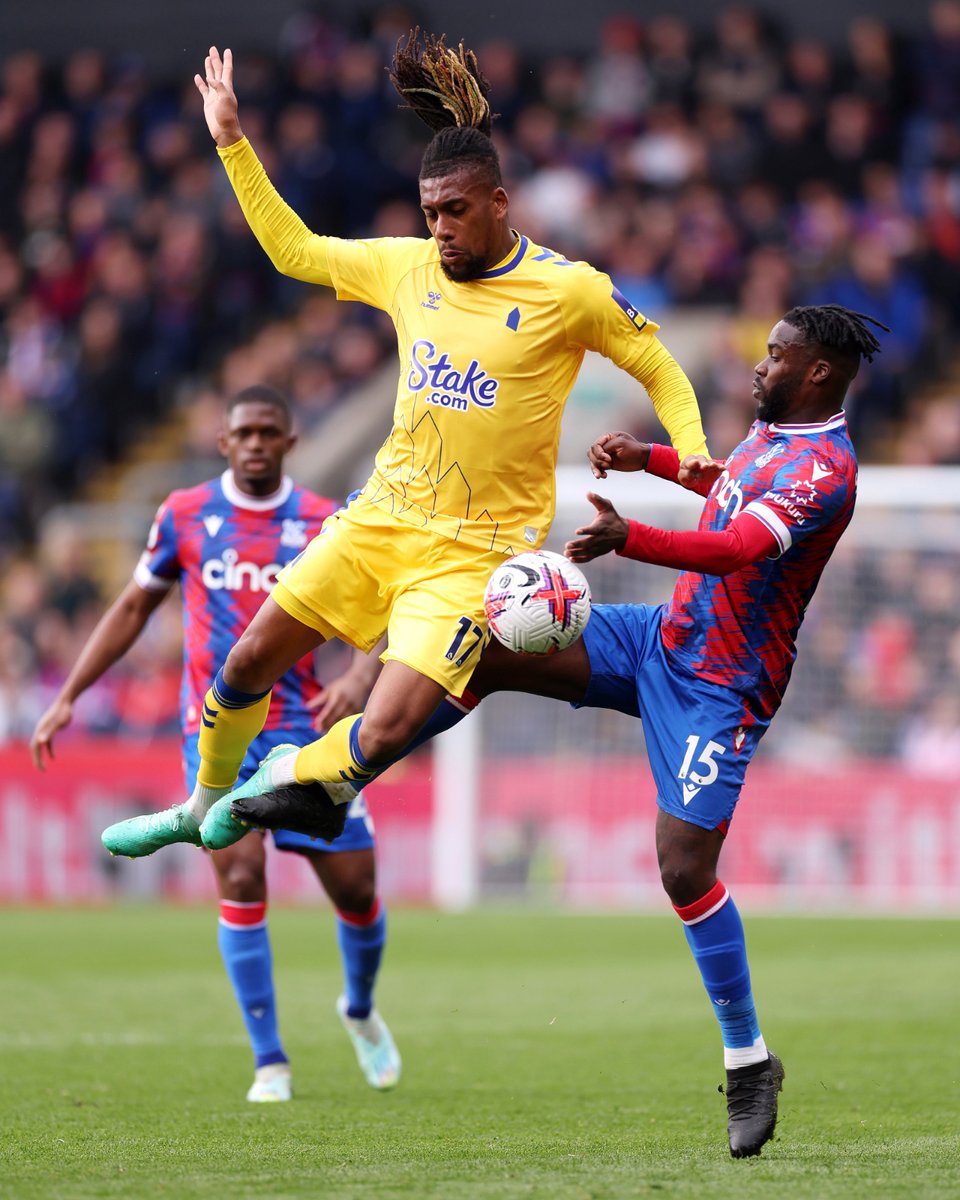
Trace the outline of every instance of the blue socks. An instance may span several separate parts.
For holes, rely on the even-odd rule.
[[[221,901],[218,934],[219,947],[243,1017],[254,1054],[255,1068],[288,1061],[280,1040],[272,973],[272,958],[266,922],[266,903]]]
[[[675,908],[683,923],[686,937],[698,966],[722,1033],[727,1069],[733,1069],[767,1059],[767,1051],[761,1035],[751,988],[743,927],[739,913],[724,885],[719,880],[706,895],[689,906]]]
[[[348,1016],[359,1019],[367,1017],[373,1007],[373,992],[381,962],[386,938],[386,910],[378,898],[368,913],[361,915],[337,911],[337,934],[343,965]]]

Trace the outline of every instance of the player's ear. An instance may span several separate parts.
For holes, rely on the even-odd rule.
[[[821,386],[826,383],[832,374],[832,368],[830,363],[823,359],[816,359],[813,364],[810,376],[811,382]]]
[[[218,431],[216,444],[218,451],[224,458],[228,457],[229,453],[228,433],[223,427]]]
[[[289,453],[299,441],[299,435],[292,433],[287,436],[286,447],[284,454]]]

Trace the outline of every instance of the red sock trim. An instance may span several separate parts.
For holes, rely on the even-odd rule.
[[[729,898],[729,894],[724,884],[720,880],[700,899],[687,906],[674,906],[675,910],[683,923],[687,925],[695,924],[707,918],[720,909]]]
[[[469,691],[469,689],[465,689],[459,697],[449,694],[445,697],[446,701],[461,711],[469,713],[475,709],[481,702],[481,698]]]
[[[225,900],[221,900],[219,909],[220,921],[225,924],[236,927],[248,927],[262,924],[266,919],[267,902],[237,902]]]
[[[368,912],[364,914],[349,912],[337,909],[337,915],[340,920],[349,925],[357,927],[367,927],[376,922],[381,912],[381,902],[377,896]]]

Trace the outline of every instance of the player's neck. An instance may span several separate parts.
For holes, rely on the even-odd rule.
[[[486,264],[488,270],[493,269],[505,260],[517,244],[519,240],[518,234],[508,225],[505,229],[499,245],[499,247],[491,261]]]
[[[780,425],[813,425],[826,423],[842,412],[842,398],[837,400],[826,403],[819,401],[794,406],[770,423]]]
[[[257,500],[269,499],[277,495],[283,486],[283,477],[282,473],[273,477],[254,480],[245,479],[238,475],[235,470],[228,469],[230,480],[237,492],[244,496]]]

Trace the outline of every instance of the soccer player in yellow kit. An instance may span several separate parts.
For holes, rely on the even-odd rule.
[[[362,301],[389,313],[397,329],[400,370],[393,424],[364,489],[279,576],[276,586],[229,655],[205,699],[197,786],[187,802],[169,810],[169,841],[194,841],[219,849],[242,836],[245,828],[229,814],[230,793],[248,745],[261,730],[274,682],[297,660],[332,636],[368,651],[387,633],[384,667],[363,712],[342,720],[316,743],[276,749],[242,790],[305,797],[304,785],[326,784],[325,793],[339,803],[337,783],[366,780],[409,744],[447,693],[460,694],[488,637],[482,598],[488,578],[504,557],[542,545],[554,516],[556,460],[562,411],[587,349],[600,351],[643,385],[680,456],[707,453],[695,394],[681,368],[656,337],[657,326],[628,304],[607,275],[533,242],[511,228],[491,126],[488,86],[472,52],[416,31],[397,49],[391,79],[410,107],[436,131],[421,160],[420,199],[430,238],[341,239],[314,235],[278,195],[239,125],[231,51],[209,50],[204,76],[195,76],[209,129],[251,229],[279,271],[336,290],[338,298]]]

